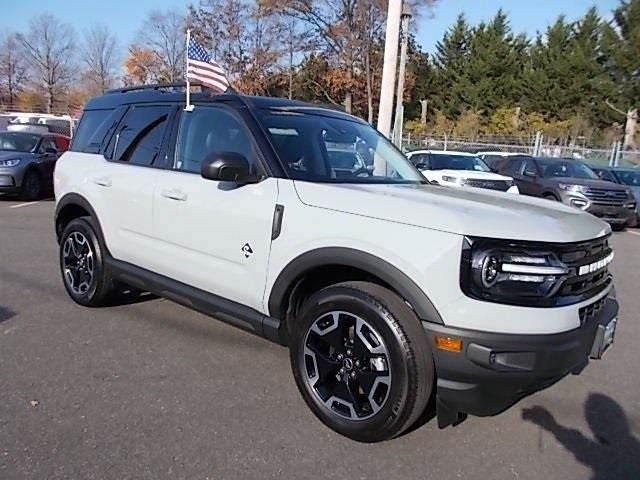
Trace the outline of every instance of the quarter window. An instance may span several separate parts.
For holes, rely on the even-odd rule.
[[[234,115],[223,108],[213,107],[197,106],[192,112],[183,112],[176,151],[175,168],[182,171],[196,173],[200,173],[203,160],[215,153],[229,152],[243,155],[249,162],[255,173],[257,167],[256,162],[257,157],[252,141],[243,124]]]
[[[109,109],[107,110],[88,110],[83,113],[78,128],[73,137],[71,151],[90,153],[97,153],[111,123],[109,120],[115,110]]]

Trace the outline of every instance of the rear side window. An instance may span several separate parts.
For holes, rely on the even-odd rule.
[[[511,159],[507,158],[500,168],[500,173],[508,176],[515,177],[519,176],[520,171],[520,167],[522,166],[522,159]]]
[[[114,111],[113,109],[108,109],[104,110],[94,110],[84,111],[77,129],[74,133],[70,150],[78,152],[91,153],[98,153],[101,145],[112,122],[110,119]]]
[[[171,110],[171,106],[147,106],[143,107],[136,107],[129,111],[118,130],[114,142],[113,160],[137,165],[148,166],[153,165],[161,150]]]

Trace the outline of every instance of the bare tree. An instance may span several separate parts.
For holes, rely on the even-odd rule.
[[[0,42],[0,88],[5,100],[11,105],[15,104],[16,95],[20,89],[25,78],[26,72],[26,63],[23,55],[21,51],[21,45],[16,34],[9,34]]]
[[[84,45],[81,54],[81,59],[86,67],[89,78],[97,87],[102,94],[111,86],[115,77],[115,70],[118,62],[117,49],[117,42],[115,36],[111,33],[106,25],[96,24],[91,29],[84,31]]]
[[[139,46],[148,48],[155,52],[162,66],[162,77],[172,83],[182,78],[184,74],[184,61],[186,48],[185,41],[185,18],[177,9],[167,9],[166,11],[154,10],[149,13],[138,35],[138,42]]]
[[[25,54],[33,73],[32,79],[36,85],[45,88],[47,97],[47,111],[51,112],[57,95],[68,86],[73,77],[74,49],[74,32],[72,28],[52,15],[44,13],[37,16],[32,19],[27,33],[17,35],[24,48]]]

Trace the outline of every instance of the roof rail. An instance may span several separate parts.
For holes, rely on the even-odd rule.
[[[183,82],[179,83],[155,84],[141,85],[112,89],[105,92],[105,94],[128,93],[128,92],[150,90],[154,90],[158,91],[165,90],[173,90],[182,89],[186,88],[186,83]]]

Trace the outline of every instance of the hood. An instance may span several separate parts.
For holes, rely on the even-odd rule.
[[[541,199],[507,194],[488,190],[458,189],[433,185],[384,185],[312,183],[295,180],[295,187],[302,202],[307,205],[458,234],[483,237],[548,242],[576,242],[595,238],[610,233],[610,227],[592,215],[557,202]]]
[[[608,181],[597,179],[586,179],[570,177],[544,177],[545,180],[549,180],[553,181],[557,183],[562,183],[574,185],[578,185],[597,188],[601,188],[613,190],[625,190],[625,186],[615,183]]]
[[[34,154],[27,152],[4,151],[0,151],[0,161],[18,159],[31,158],[35,155]]]
[[[439,176],[450,176],[458,178],[488,180],[512,180],[512,178],[491,172],[487,172],[471,170],[455,170],[444,169],[440,170],[421,170],[422,173],[426,175]]]

